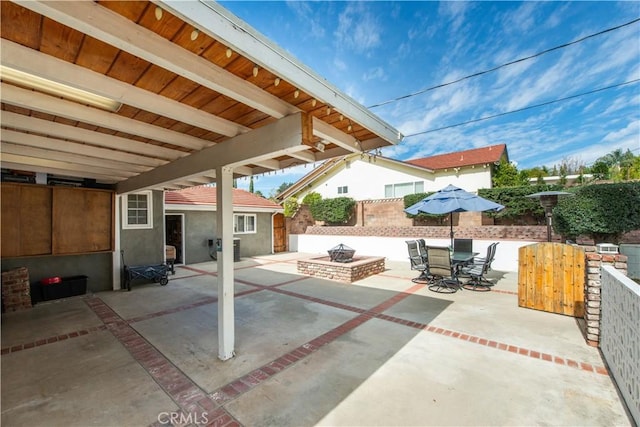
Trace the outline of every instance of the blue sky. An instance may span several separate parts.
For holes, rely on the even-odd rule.
[[[370,106],[500,65],[640,18],[640,2],[324,2],[227,2],[222,5],[363,105]],[[410,135],[563,98],[640,78],[640,26],[639,22],[565,48],[477,77],[372,109],[377,114],[406,135]],[[559,164],[565,159],[589,165],[597,158],[618,148],[640,154],[640,83],[636,83],[493,119],[405,138],[399,145],[383,150],[383,155],[403,160],[506,142],[510,157],[521,168]],[[294,182],[310,169],[293,168],[276,174],[255,177],[254,187],[268,196],[283,182]],[[239,181],[239,188],[247,188],[249,180]]]

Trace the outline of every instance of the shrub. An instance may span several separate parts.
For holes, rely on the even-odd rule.
[[[298,203],[296,198],[292,196],[284,200],[283,204],[284,212],[284,216],[287,217],[291,217],[294,215],[298,208]]]
[[[352,215],[355,205],[355,200],[348,197],[337,197],[339,198],[322,199],[317,201],[310,205],[310,210],[314,220],[321,221],[334,225],[344,224],[348,222]]]
[[[575,188],[570,190],[576,197],[562,197],[553,212],[553,227],[556,232],[568,238],[575,239],[580,236],[589,236],[597,243],[618,243],[619,239],[622,234],[632,230],[640,229],[640,182],[627,182],[612,184],[594,184]]]
[[[322,196],[319,193],[315,192],[311,192],[304,196],[304,197],[301,204],[305,204],[309,206],[313,205],[316,202],[322,200]]]
[[[495,218],[507,218],[509,219],[530,216],[535,217],[540,223],[544,223],[544,211],[540,204],[538,199],[524,197],[538,192],[547,191],[561,191],[563,187],[559,185],[526,185],[528,186],[494,188],[490,189],[480,189],[477,194],[482,197],[500,204],[504,205],[506,208],[498,212],[487,212],[488,215]]]

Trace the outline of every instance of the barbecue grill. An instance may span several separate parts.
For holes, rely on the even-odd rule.
[[[343,244],[340,244],[327,251],[330,257],[330,261],[344,263],[348,263],[353,261],[353,257],[355,253],[355,250]]]

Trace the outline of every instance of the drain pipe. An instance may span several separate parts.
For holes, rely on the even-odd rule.
[[[277,213],[277,212],[274,211],[271,216],[271,254],[275,254],[274,247],[275,242],[274,237],[274,218]]]

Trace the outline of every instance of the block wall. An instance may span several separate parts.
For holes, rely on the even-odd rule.
[[[23,267],[19,267],[2,273],[1,283],[2,299],[3,306],[5,311],[9,312],[26,310],[32,308],[30,289],[29,273],[27,268]]]

